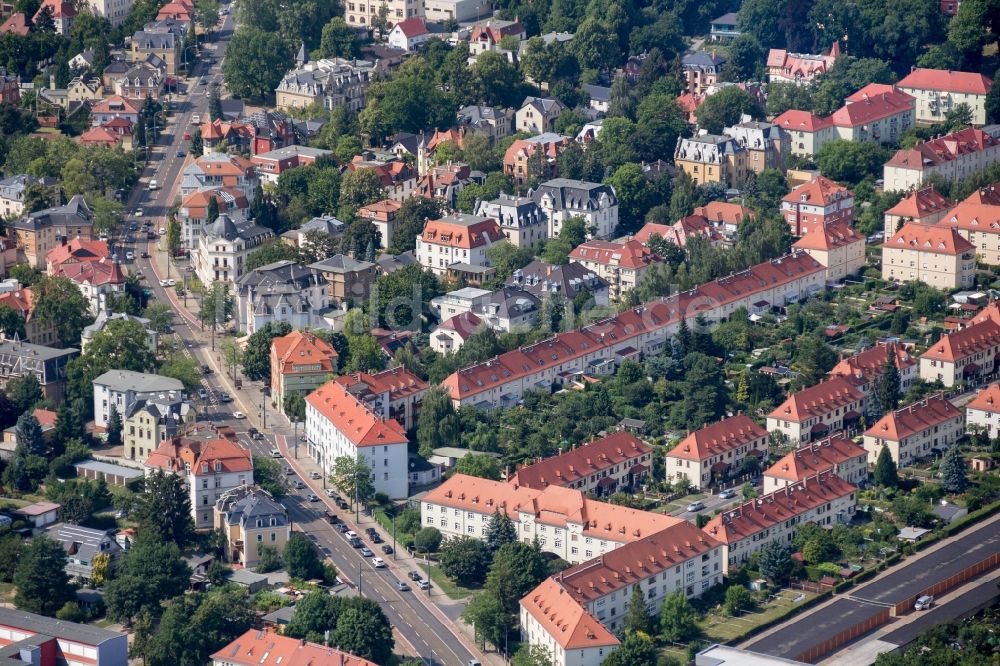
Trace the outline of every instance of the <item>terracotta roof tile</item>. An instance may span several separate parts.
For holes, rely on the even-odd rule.
[[[254,629],[250,629],[211,656],[215,662],[236,666],[376,666],[375,663],[336,649],[290,637]]]
[[[832,471],[838,466],[850,460],[867,457],[866,450],[843,435],[834,435],[827,438],[801,446],[780,459],[763,473],[764,476],[788,481],[800,481],[810,476]]]
[[[962,416],[962,412],[949,401],[942,392],[885,415],[865,432],[866,436],[895,441],[899,441],[924,430]]]
[[[786,421],[800,422],[808,419],[827,414],[841,407],[860,402],[864,400],[864,395],[855,385],[852,381],[844,377],[839,376],[821,382],[811,387],[803,389],[791,395],[780,405],[770,413],[769,417]]]
[[[766,440],[768,433],[764,428],[755,423],[746,414],[739,414],[730,418],[721,420],[688,434],[680,443],[667,453],[667,457],[673,457],[695,461],[701,461],[721,455],[762,438]]]
[[[561,454],[518,469],[511,478],[509,482],[522,486],[540,490],[550,485],[569,486],[586,477],[652,452],[652,448],[628,432],[617,432],[573,448]]]
[[[992,85],[992,80],[979,73],[934,69],[916,68],[896,84],[898,88],[906,88],[953,92],[981,95],[988,93]]]
[[[883,246],[883,251],[894,249],[905,249],[939,254],[956,255],[975,250],[974,246],[954,229],[939,225],[929,225],[916,222],[907,222],[890,238],[886,240]]]
[[[397,444],[405,444],[407,440],[405,432],[400,424],[394,419],[386,419],[373,413],[342,385],[336,381],[330,381],[307,396],[306,401],[328,420],[350,441],[357,447]]]
[[[989,412],[1000,412],[1000,383],[993,383],[979,390],[974,399],[966,405],[967,409],[977,410]]]

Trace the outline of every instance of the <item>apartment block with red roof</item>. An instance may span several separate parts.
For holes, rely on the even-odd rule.
[[[428,384],[403,366],[398,366],[375,373],[357,372],[338,377],[336,381],[346,388],[351,394],[369,406],[372,411],[387,418],[396,420],[408,431],[416,427],[422,400],[429,388]]]
[[[832,473],[847,482],[856,486],[862,486],[867,483],[868,473],[868,455],[864,447],[853,442],[845,436],[838,434],[814,442],[791,451],[763,472],[763,490],[765,494],[773,492],[822,473]]]
[[[985,434],[991,439],[1000,434],[1000,383],[993,383],[979,390],[973,400],[966,405],[966,429],[970,432],[977,430]]]
[[[699,597],[706,590],[722,581],[722,548],[720,543],[689,523],[683,521],[590,561],[579,564],[549,578],[520,600],[520,609],[522,641],[548,649],[553,666],[598,666],[618,645],[624,619],[633,588],[641,589],[651,615],[656,616],[665,596],[678,592],[689,598]]]
[[[485,251],[492,245],[506,238],[495,219],[457,213],[427,223],[421,234],[417,237],[415,255],[420,265],[438,275],[446,275],[450,266],[457,264],[480,267],[488,267],[490,263]]]
[[[621,489],[636,487],[639,481],[646,478],[652,466],[652,447],[628,432],[620,431],[580,445],[560,454],[517,469],[508,481],[513,484],[540,490],[552,485],[575,489],[600,496],[613,494]]]
[[[254,482],[251,454],[236,441],[222,437],[211,427],[200,426],[189,429],[183,436],[173,437],[165,441],[145,459],[144,466],[147,476],[159,471],[168,474],[175,474],[183,479],[189,492],[192,515],[196,528],[212,528],[214,518],[213,510],[218,499],[229,490],[245,486],[252,486]]]
[[[940,381],[947,388],[965,380],[974,380],[981,375],[993,374],[997,368],[997,361],[1000,356],[1000,307],[995,303],[990,303],[968,326],[943,336],[920,356],[920,378],[926,381]]]
[[[943,227],[955,230],[973,245],[980,262],[993,266],[1000,265],[1000,184],[994,184],[978,190],[943,215],[937,224]]]
[[[810,476],[727,510],[711,519],[703,529],[706,534],[723,544],[723,562],[724,572],[737,568],[749,561],[752,554],[759,551],[769,542],[777,542],[789,548],[800,524],[813,523],[824,527],[849,522],[856,511],[857,487],[831,472],[824,472],[814,476]]]
[[[61,266],[77,263],[97,262],[108,257],[109,251],[107,242],[103,241],[86,239],[78,237],[63,240],[62,244],[50,250],[46,255],[46,272],[50,275],[57,275]]]
[[[258,181],[254,163],[242,156],[222,153],[206,153],[184,168],[180,189],[180,196],[186,197],[196,191],[215,188],[232,188],[241,192],[252,203]]]
[[[992,86],[992,80],[979,73],[937,69],[913,68],[910,73],[896,84],[898,88],[916,98],[916,122],[922,124],[942,123],[946,114],[962,104],[968,105],[972,113],[972,125],[983,126],[988,122],[985,106],[985,100]]]
[[[356,395],[339,381],[330,381],[306,396],[306,420],[305,431],[308,453],[327,475],[332,474],[337,458],[348,457],[353,460],[363,460],[370,470],[374,490],[385,494],[394,499],[408,497],[408,442],[404,428],[398,421],[374,410],[369,402]]]
[[[887,447],[892,458],[898,467],[905,467],[920,459],[939,454],[954,444],[965,435],[965,413],[954,405],[943,393],[938,393],[885,415],[864,432],[864,447],[867,451],[869,464],[874,465],[883,447]]]
[[[693,489],[706,489],[738,472],[747,456],[753,456],[766,461],[769,445],[769,436],[767,431],[744,414],[728,417],[690,433],[676,446],[666,454],[666,478],[670,483],[686,478]]]
[[[905,224],[890,238],[886,239],[882,247],[882,278],[899,283],[915,280],[939,289],[946,290],[972,287],[975,281],[975,247],[954,229],[939,225],[927,225],[911,222]]]
[[[570,254],[570,259],[581,264],[586,268],[593,271],[600,277],[608,281],[610,289],[609,294],[612,300],[616,301],[636,287],[649,267],[661,260],[651,249],[634,239],[623,242],[596,240],[589,240],[574,248]]]
[[[249,205],[249,201],[246,195],[240,190],[233,187],[215,187],[192,192],[183,198],[178,213],[178,218],[181,223],[181,243],[184,248],[192,249],[197,246],[197,242],[206,226],[215,220],[208,220],[208,212],[211,198],[215,199],[220,214],[224,213],[235,219],[244,219]]]
[[[286,397],[293,395],[305,396],[321,386],[338,368],[339,355],[329,343],[311,333],[296,330],[287,335],[273,338],[270,349],[271,389],[272,402],[283,412]]]
[[[766,64],[768,72],[768,81],[773,82],[795,83],[801,85],[809,83],[817,76],[827,71],[834,63],[840,52],[839,42],[834,42],[829,52],[825,54],[802,54],[790,53],[784,49],[770,49]]]
[[[45,346],[53,346],[57,344],[59,339],[55,323],[51,323],[43,325],[34,314],[35,298],[31,288],[25,287],[10,291],[0,293],[0,308],[10,308],[20,315],[25,321],[25,337],[22,341]]]
[[[777,116],[772,123],[788,132],[790,138],[789,145],[789,153],[796,156],[813,157],[825,143],[838,138],[837,131],[830,119],[820,117],[808,111],[790,109]]]
[[[874,382],[880,376],[890,353],[894,358],[894,362],[900,376],[900,391],[904,393],[918,376],[918,359],[901,344],[893,342],[879,342],[874,346],[847,358],[843,358],[827,373],[831,376],[841,376],[851,378],[855,381],[855,385],[866,395],[870,395],[874,389]]]
[[[841,376],[837,376],[792,394],[767,416],[767,432],[781,431],[794,444],[804,444],[833,432],[854,428],[863,414],[867,411],[868,399],[854,379]]]
[[[893,207],[885,211],[884,217],[885,221],[884,238],[891,237],[906,222],[916,222],[924,224],[934,224],[941,220],[945,214],[952,206],[952,202],[936,190],[933,183],[910,191]]]
[[[818,175],[811,180],[797,187],[783,197],[781,205],[782,213],[792,234],[796,236],[804,236],[817,227],[845,221],[849,222],[853,220],[855,200],[854,192],[822,175]]]
[[[551,485],[539,489],[460,474],[456,474],[421,498],[421,525],[435,527],[446,537],[483,537],[490,520],[496,512],[506,513],[516,526],[519,541],[531,542],[537,537],[542,550],[574,563],[587,561],[671,526],[687,522],[675,517],[647,512],[591,499],[580,490]]]
[[[251,629],[211,655],[212,666],[377,666],[374,662],[350,654],[338,649],[278,634],[255,629]]]
[[[884,190],[889,191],[904,191],[919,187],[928,181],[933,174],[939,176],[945,181],[959,181],[1000,161],[1000,140],[978,129],[966,128],[916,145],[910,149],[899,149],[883,167]]]
[[[826,267],[826,279],[828,283],[834,283],[858,272],[865,266],[865,237],[855,230],[850,221],[841,220],[828,224],[816,225],[793,245],[793,248],[804,251]]]

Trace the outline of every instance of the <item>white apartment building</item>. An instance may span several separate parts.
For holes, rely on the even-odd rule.
[[[111,23],[112,27],[118,27],[125,19],[132,7],[134,0],[85,0],[85,5],[96,15],[105,18]]]
[[[306,397],[306,434],[308,453],[327,475],[333,475],[337,459],[343,457],[364,461],[371,473],[371,479],[375,492],[381,492],[394,499],[408,497],[408,464],[406,432],[399,422],[373,410],[346,387],[337,381],[330,381]]]
[[[492,293],[490,290],[473,287],[464,287],[433,298],[430,302],[430,307],[437,312],[441,321],[446,320],[454,316],[471,312],[487,301]]]
[[[533,248],[548,238],[548,219],[537,203],[529,197],[520,197],[501,193],[498,199],[491,201],[480,201],[475,214],[497,220],[507,240],[517,247],[528,247]]]
[[[905,467],[920,459],[942,452],[965,435],[965,414],[951,403],[943,393],[939,393],[885,415],[864,433],[864,446],[868,454],[868,463],[874,465],[883,447],[888,447],[893,460],[900,467]]]
[[[226,438],[220,438],[213,429],[207,427],[189,431],[184,436],[169,438],[149,455],[144,464],[147,476],[157,472],[177,474],[184,480],[190,495],[192,515],[197,529],[212,528],[214,523],[214,508],[218,499],[229,490],[245,486],[252,486],[254,482],[251,453],[238,443]]]
[[[971,432],[977,430],[992,439],[1000,434],[1000,384],[993,383],[979,390],[976,396],[966,407],[966,431]]]
[[[181,396],[184,391],[182,381],[160,375],[122,370],[110,370],[97,377],[93,383],[94,415],[95,425],[102,428],[107,427],[111,407],[114,406],[122,420],[132,404],[138,400],[143,400],[171,394]]]
[[[887,239],[882,246],[882,276],[884,280],[900,283],[914,280],[942,290],[969,288],[975,284],[975,247],[956,230],[940,225],[927,225],[911,222],[903,225],[892,237]]]
[[[543,183],[535,190],[529,192],[529,196],[538,204],[548,221],[548,237],[553,238],[559,236],[564,222],[572,217],[580,216],[585,219],[589,238],[606,239],[612,237],[618,224],[619,204],[614,188],[609,185],[562,178],[556,178]]]
[[[727,573],[746,564],[753,553],[760,551],[767,543],[776,542],[788,547],[796,533],[798,524],[809,523],[826,526],[850,521],[856,510],[856,487],[830,472],[825,472],[768,493],[724,511],[710,520],[702,531],[723,544],[723,572]]]
[[[491,245],[504,240],[504,235],[495,219],[457,213],[437,220],[429,221],[425,226],[423,232],[417,237],[415,254],[419,264],[437,275],[447,275],[449,265],[457,264],[476,267],[486,267],[490,265],[486,252]]]
[[[244,275],[246,258],[274,235],[271,229],[257,225],[252,222],[232,218],[226,214],[220,214],[218,218],[204,229],[204,233],[197,238],[197,244],[193,257],[194,270],[202,284],[210,285],[217,281],[235,284]]]
[[[838,434],[800,447],[788,453],[763,473],[763,493],[768,494],[822,473],[832,473],[852,485],[861,486],[867,484],[868,472],[868,458],[866,450],[841,434]]]
[[[889,191],[904,191],[920,187],[934,174],[946,181],[963,180],[971,174],[984,169],[1000,160],[1000,140],[982,130],[967,128],[918,144],[911,149],[899,149],[883,167],[884,190]]]
[[[980,73],[920,68],[913,68],[910,73],[896,84],[898,88],[916,99],[916,120],[918,124],[929,124],[942,123],[948,113],[963,104],[967,105],[972,113],[972,125],[983,126],[988,122],[985,102],[993,82]]]
[[[670,483],[686,478],[693,489],[705,489],[726,478],[728,474],[739,469],[744,459],[751,454],[765,461],[768,454],[769,433],[744,414],[740,413],[704,427],[687,435],[681,442],[666,454],[666,478]]]
[[[867,399],[855,380],[847,377],[837,376],[792,394],[767,416],[767,432],[781,431],[793,443],[805,443],[834,432],[855,427],[866,411]]]
[[[436,527],[446,537],[466,536],[482,538],[495,512],[507,513],[517,528],[518,540],[530,542],[537,537],[542,550],[575,564],[593,559],[680,522],[677,518],[591,500],[582,491],[553,485],[540,490],[509,483],[456,474],[421,499],[421,525]]]

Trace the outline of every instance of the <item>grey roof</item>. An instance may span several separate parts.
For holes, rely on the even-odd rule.
[[[227,580],[239,584],[250,586],[258,583],[267,581],[267,576],[250,571],[246,569],[235,569],[227,576]]]
[[[92,226],[93,214],[82,195],[75,195],[67,204],[38,211],[10,223],[15,228],[25,230],[36,230],[53,227],[80,226]]]
[[[237,286],[241,293],[253,290],[276,290],[285,286],[300,290],[319,285],[323,278],[315,269],[289,260],[282,260],[262,266],[247,273],[238,279]]]
[[[44,361],[48,361],[65,357],[73,356],[79,353],[79,349],[71,348],[60,349],[16,341],[5,341],[0,343],[0,359],[3,359],[8,356],[21,357],[28,357]],[[0,360],[0,365],[5,364]]]
[[[492,293],[477,306],[473,308],[474,315],[483,316],[494,316],[505,319],[510,319],[522,316],[537,311],[541,301],[534,295],[519,288],[505,287]]]
[[[133,34],[132,38],[132,42],[138,49],[147,50],[162,50],[173,49],[177,41],[177,37],[174,33],[169,31],[157,32],[151,32],[144,30],[140,30]]]
[[[553,98],[543,98],[527,96],[521,106],[521,108],[531,105],[541,113],[546,114],[550,113],[554,110],[566,109],[565,105],[557,99]]]
[[[589,84],[585,84],[583,87],[588,94],[591,100],[602,102],[610,102],[611,87],[608,87]]]
[[[111,370],[104,373],[94,380],[94,385],[106,386],[115,391],[131,391],[143,393],[183,391],[183,383],[177,379],[149,373],[144,373],[125,370]]]
[[[144,475],[143,471],[134,468],[93,460],[87,460],[76,463],[74,466],[78,469],[85,469],[116,476],[120,476],[126,479],[140,478]]]
[[[227,525],[247,525],[250,521],[258,519],[270,521],[272,517],[276,519],[276,526],[283,526],[288,524],[287,510],[279,503],[273,500],[267,492],[258,488],[248,488],[244,487],[234,489],[224,494],[216,504],[217,508],[226,514]]]
[[[727,61],[715,52],[700,51],[687,54],[682,58],[682,63],[683,67],[714,68],[720,67]]]
[[[318,216],[311,219],[296,230],[300,233],[304,234],[313,231],[317,231],[332,235],[343,233],[346,228],[346,224],[333,216]]]
[[[458,123],[475,127],[484,124],[488,124],[488,121],[495,121],[506,116],[510,110],[502,108],[480,105],[471,105],[460,108],[457,113]]]
[[[40,179],[29,175],[21,174],[8,177],[0,180],[0,198],[10,200],[23,201],[25,192],[28,187],[33,184],[40,183],[45,186],[53,185],[58,183],[57,179],[46,177]]]
[[[399,145],[407,152],[416,155],[422,139],[421,135],[405,132],[400,132],[390,138],[389,144],[393,146]],[[459,113],[461,116],[461,109]]]
[[[334,154],[331,151],[307,146],[292,145],[259,154],[255,156],[260,159],[265,159],[280,160],[299,155],[302,155],[316,159],[325,156]]]
[[[234,120],[242,117],[245,107],[243,100],[233,99],[222,99],[220,102],[223,117],[227,120]]]
[[[272,231],[265,227],[257,225],[251,221],[235,221],[228,215],[223,213],[210,225],[205,230],[205,236],[223,239],[229,241],[239,239],[248,240],[256,237],[273,235]]]
[[[559,294],[571,300],[581,291],[594,292],[608,289],[609,282],[578,262],[573,262],[563,265],[550,264],[536,260],[524,267],[515,271],[507,281],[508,286],[521,288],[541,299],[550,294]]]
[[[38,634],[71,640],[93,646],[101,645],[107,641],[122,638],[123,634],[94,626],[68,622],[12,609],[0,607],[0,625],[19,628]]]
[[[546,215],[534,200],[528,197],[519,197],[502,193],[500,197],[491,201],[480,201],[475,212],[479,215],[496,219],[501,227],[520,228],[537,224],[542,224],[546,222]]]
[[[98,315],[94,323],[84,328],[82,332],[82,338],[86,340],[90,339],[97,333],[104,329],[107,324],[115,320],[121,320],[135,322],[141,325],[149,331],[150,320],[145,318],[120,312],[116,313],[109,313],[105,311],[101,311]]]
[[[675,154],[675,159],[687,160],[708,163],[721,163],[723,156],[735,154],[744,150],[743,146],[733,137],[721,135],[704,134],[688,138],[678,138]]]
[[[540,184],[537,190],[529,191],[529,195],[536,201],[540,203],[547,194],[552,198],[554,208],[558,210],[569,209],[574,210],[587,209],[594,210],[599,209],[602,195],[608,197],[611,205],[616,205],[618,201],[613,188],[609,185],[598,183],[562,178],[555,178]]]
[[[321,261],[309,265],[309,268],[315,269],[322,272],[341,273],[363,271],[372,268],[375,264],[362,260],[358,260],[344,254],[336,254]]]
[[[525,142],[538,144],[557,143],[569,140],[569,137],[553,132],[545,132],[534,136],[523,139]]]
[[[295,606],[285,606],[263,616],[263,621],[278,624],[288,624],[291,620],[295,612]]]
[[[734,12],[730,12],[712,20],[710,24],[723,25],[737,25],[738,21],[738,15]]]
[[[67,552],[74,557],[91,563],[96,555],[103,552],[114,555],[122,550],[113,537],[108,531],[89,528],[71,524],[62,524],[50,528],[46,531],[49,537],[59,542]]]
[[[376,264],[383,273],[389,274],[404,267],[418,263],[412,250],[397,255],[393,255],[388,253],[383,253],[376,258]]]

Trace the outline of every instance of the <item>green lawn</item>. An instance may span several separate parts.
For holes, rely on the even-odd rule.
[[[728,616],[721,611],[710,613],[703,618],[699,624],[703,631],[705,638],[711,642],[726,643],[745,634],[749,630],[760,625],[765,624],[786,613],[792,608],[800,606],[806,603],[817,595],[813,593],[804,591],[785,589],[780,592],[777,598],[760,606],[756,611],[737,617]],[[802,598],[794,602],[801,594]]]
[[[430,565],[430,578],[433,585],[450,598],[456,600],[462,600],[472,595],[477,590],[461,587],[449,578],[435,565]],[[420,566],[421,572],[426,573],[428,567]]]
[[[698,500],[704,500],[707,496],[706,494],[694,493],[653,508],[653,512],[658,513],[671,513],[671,512],[684,509],[691,503]]]

